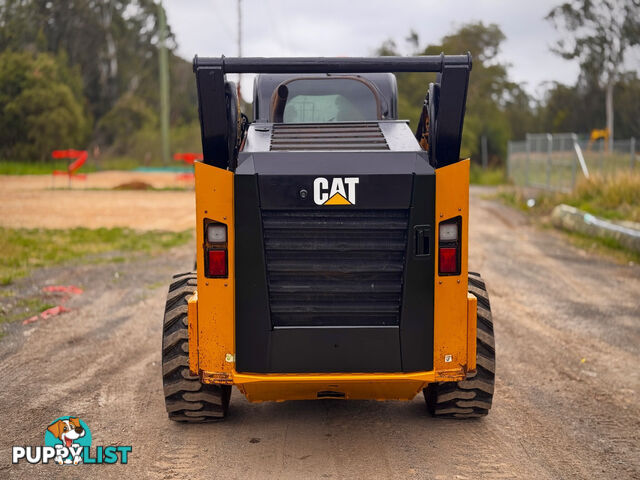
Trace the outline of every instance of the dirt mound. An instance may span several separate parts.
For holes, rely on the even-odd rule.
[[[118,185],[113,188],[115,190],[149,190],[153,188],[151,184],[137,180],[133,180],[135,181],[126,182]]]

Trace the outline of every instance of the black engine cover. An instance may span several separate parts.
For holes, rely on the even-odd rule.
[[[235,178],[236,290],[236,347],[238,371],[259,373],[344,372],[396,372],[427,371],[433,369],[433,312],[435,175],[423,152],[259,152],[241,155]]]

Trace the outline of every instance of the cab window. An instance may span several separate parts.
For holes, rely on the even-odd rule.
[[[284,110],[283,119],[284,123],[320,123],[341,122],[375,120],[379,119],[379,101],[375,94],[373,89],[364,82],[357,79],[347,78],[326,77],[315,79],[298,79],[287,82],[288,96]]]

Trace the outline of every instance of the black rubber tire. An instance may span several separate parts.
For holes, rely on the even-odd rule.
[[[169,288],[165,310],[163,330],[162,349],[162,365],[163,385],[166,409],[171,420],[185,422],[208,422],[223,419],[227,413],[231,392],[231,385],[220,386],[201,383],[198,376],[192,376],[189,371],[188,344],[188,327],[187,300],[196,291],[197,279],[195,272],[176,274]]]
[[[493,399],[495,379],[495,351],[494,332],[489,299],[484,282],[478,273],[469,272],[469,292],[475,295],[477,299],[477,340],[476,373],[468,375],[464,381],[454,382],[443,382],[430,384],[423,390],[428,410],[433,416],[447,418],[470,418],[486,416],[491,408]]]

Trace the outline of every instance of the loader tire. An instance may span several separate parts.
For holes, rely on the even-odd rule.
[[[491,408],[494,390],[495,374],[495,353],[494,332],[489,300],[485,284],[478,273],[469,272],[469,292],[477,297],[477,339],[476,372],[468,375],[465,380],[457,382],[443,382],[429,384],[424,390],[424,395],[429,412],[434,416],[445,418],[470,418],[486,416]]]
[[[216,421],[224,418],[227,412],[231,393],[231,385],[214,385],[201,383],[199,377],[191,375],[189,371],[187,300],[196,291],[197,279],[195,272],[176,274],[169,288],[164,316],[162,350],[162,369],[165,403],[169,418],[174,421],[198,423]]]

